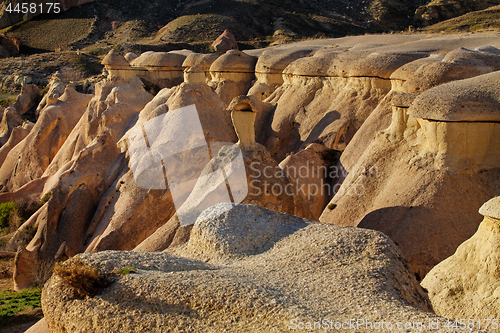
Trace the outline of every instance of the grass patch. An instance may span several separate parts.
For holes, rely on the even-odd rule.
[[[138,270],[133,266],[127,266],[123,267],[118,270],[118,274],[123,275],[127,275],[133,273],[134,273]]]
[[[8,97],[4,98],[1,98],[0,101],[0,106],[5,108],[6,107],[15,102],[17,97]]]
[[[12,318],[23,313],[41,308],[41,289],[37,288],[27,289],[20,292],[16,292],[8,290],[0,291],[0,323],[2,326],[6,324]]]

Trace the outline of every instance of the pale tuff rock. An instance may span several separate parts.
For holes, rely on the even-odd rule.
[[[159,228],[167,223],[174,215],[175,209],[170,190],[143,188],[137,185],[131,166],[122,170],[115,184],[103,195],[97,208],[86,237],[85,252],[93,252],[109,249],[132,250],[150,236]],[[230,112],[223,109],[224,105],[215,92],[205,84],[183,83],[175,87],[162,89],[141,111],[133,127],[124,135],[119,143],[120,149],[130,157],[128,138],[135,129],[145,125],[149,121],[155,121],[156,117],[162,116],[170,111],[174,111],[194,104],[202,127],[204,136],[209,144],[221,142],[229,143],[236,142],[236,135],[231,124]],[[177,233],[181,236],[184,231],[173,219],[170,224],[171,228],[161,244],[167,246]],[[185,170],[194,170],[210,160],[202,158],[199,163],[185,165]],[[176,130],[181,133],[186,130],[180,126]],[[137,152],[146,155],[147,151]]]
[[[201,68],[197,66],[193,66],[193,67],[186,68],[184,71],[184,82],[190,84],[198,84],[196,83],[202,84],[206,84],[206,78],[205,73]]]
[[[184,69],[195,66],[202,68],[205,73],[207,83],[211,81],[212,78],[210,72],[210,68],[212,64],[220,55],[215,53],[205,54],[196,53],[192,53],[187,56],[182,65]]]
[[[292,62],[296,60],[308,56],[320,48],[318,47],[304,47],[290,46],[288,47],[284,46],[282,47],[265,49],[259,56],[255,69],[255,73],[257,80],[248,92],[248,95],[255,95],[261,100],[263,100],[270,96],[276,89],[278,87],[284,83],[282,75],[283,70]]]
[[[273,134],[268,138],[266,146],[277,160],[282,160],[288,152],[298,151],[313,142],[320,143],[332,149],[343,150],[365,120],[391,89],[390,80],[386,78],[391,71],[405,63],[423,56],[415,53],[385,54],[366,52],[342,52],[335,49],[326,49],[316,52],[314,56],[299,59],[291,63],[285,70],[283,75],[285,83],[274,92],[266,101],[277,105],[272,124]],[[350,77],[351,73],[356,77]]]
[[[123,56],[121,53],[113,48],[105,57],[102,61],[101,64],[105,66],[105,68],[109,75],[112,75],[126,79],[134,76],[132,69],[128,61]]]
[[[257,61],[257,57],[254,57],[237,50],[229,50],[223,55],[216,59],[212,64],[210,68],[210,73],[212,77],[210,84],[215,90],[225,104],[228,105],[234,97],[247,94],[252,82],[255,77],[255,66]]]
[[[29,134],[34,125],[33,123],[28,123],[28,122],[24,124],[13,128],[8,139],[6,143],[1,146],[0,151],[0,165],[3,164],[9,152],[20,142]]]
[[[85,111],[92,96],[78,93],[72,88],[66,88],[65,93],[59,97],[56,103],[47,106],[41,110],[39,118],[31,131],[19,144],[23,153],[19,155],[12,151],[7,156],[4,163],[0,169],[0,181],[4,188],[10,191],[14,191],[33,180],[41,177],[44,172],[51,162]]]
[[[129,63],[138,58],[138,57],[135,53],[131,52],[129,52],[125,54],[124,57]]]
[[[57,276],[52,276],[43,291],[42,305],[47,323],[52,332],[117,332],[125,330],[130,332],[178,330],[204,332],[294,332],[293,322],[320,321],[324,318],[340,322],[361,316],[373,322],[389,318],[394,321],[440,321],[441,327],[445,320],[429,313],[430,305],[425,293],[405,267],[400,252],[386,236],[374,231],[325,225],[253,206],[239,205],[227,208],[222,204],[208,209],[194,226],[193,235],[188,244],[175,248],[174,255],[167,253],[139,253],[107,251],[80,256],[84,261],[106,273],[125,266],[135,266],[138,272],[121,277],[94,297],[75,299],[72,290]],[[200,261],[210,258],[211,264]],[[99,325],[95,324],[94,318],[99,318]],[[267,237],[261,237],[263,229]],[[363,326],[359,331],[368,331]]]
[[[45,318],[42,318],[42,319],[32,326],[27,330],[23,333],[51,333],[46,322]]]
[[[225,30],[211,45],[214,51],[224,53],[230,50],[237,50],[238,46],[235,38],[233,34],[227,30]]]
[[[41,110],[47,105],[56,103],[58,98],[63,94],[65,90],[67,85],[64,81],[66,80],[65,76],[59,71],[53,74],[49,82],[47,91],[38,105],[36,111],[37,117]]]
[[[408,111],[409,115],[418,119],[418,124],[421,128],[420,134],[421,154],[433,154],[439,168],[454,173],[476,173],[486,170],[500,167],[500,141],[498,137],[500,114],[500,88],[498,84],[500,77],[500,71],[465,80],[455,81],[432,89],[417,97]]]
[[[259,143],[264,144],[266,138],[271,130],[270,124],[273,111],[274,111],[275,107],[269,103],[261,102],[257,96],[251,95],[247,96],[241,95],[243,96],[238,96],[233,99],[227,108],[228,110],[232,110],[243,111],[248,110],[252,111],[256,113],[254,125],[255,141]]]
[[[457,47],[461,44],[479,50],[473,51],[464,48],[454,49],[445,54],[432,53],[428,56],[408,63],[395,70],[390,76],[392,89],[373,111],[353,137],[352,144],[347,147],[341,159],[345,169],[350,171],[373,137],[376,132],[385,129],[391,122],[391,102],[395,93],[408,93],[417,95],[433,87],[452,81],[471,77],[497,70],[499,57],[495,52],[496,48],[491,46],[485,47],[476,47],[473,40],[457,40]],[[448,43],[444,39],[439,42]],[[433,45],[432,41],[427,42]]]
[[[496,197],[491,199],[480,207],[479,212],[482,215],[486,217],[490,217],[491,218],[500,220],[500,197]]]
[[[422,286],[428,290],[433,307],[437,314],[453,319],[470,318],[497,318],[500,314],[500,301],[499,297],[500,283],[498,279],[498,271],[500,263],[500,233],[499,196],[485,203],[480,209],[480,213],[484,215],[484,219],[481,223],[476,233],[469,239],[460,245],[454,254],[434,267],[422,282]]]
[[[183,82],[183,71],[182,64],[187,56],[185,53],[179,53],[174,51],[170,52],[154,52],[150,51],[141,54],[141,55],[130,63],[133,68],[133,73],[142,78],[157,85],[161,88],[169,88],[177,85]]]
[[[404,80],[401,90],[409,93],[418,94],[424,91],[441,84],[457,80],[469,78],[499,70],[500,70],[500,55],[488,49],[488,51],[481,51],[471,50],[464,48],[459,48],[447,53],[444,57],[442,55],[434,54],[413,64],[408,64],[410,71],[405,70],[405,66],[396,71],[390,78]]]
[[[151,100],[153,96],[144,90],[142,82],[137,78],[126,79],[115,77],[109,77],[106,79],[96,84],[96,93],[89,103],[87,109],[67,138],[45,171],[43,176],[50,176],[55,174],[65,165],[70,161],[77,157],[81,150],[82,150],[93,141],[100,131],[107,129],[112,133],[114,140],[118,141],[127,129],[128,124],[144,107]]]
[[[431,89],[418,96],[407,111],[405,107],[395,106],[391,127],[383,132],[379,132],[353,167],[331,203],[336,208],[323,211],[319,221],[375,229],[387,234],[397,243],[413,269],[422,278],[435,265],[453,253],[458,245],[474,233],[480,221],[477,210],[486,199],[498,193],[500,186],[498,179],[498,145],[495,134],[497,123],[469,121],[476,119],[493,119],[494,109],[498,102],[496,95],[498,81],[496,72],[475,78],[454,82]],[[399,96],[395,100],[396,104],[408,104],[412,97],[405,95],[406,103]],[[441,96],[444,102],[438,102],[437,96]],[[478,96],[488,96],[478,100]]]
[[[30,182],[42,196],[45,191],[51,191],[51,198],[47,204],[45,215],[37,223],[37,233],[24,252],[40,261],[64,260],[84,250],[84,243],[87,239],[87,231],[97,206],[105,191],[109,189],[125,166],[125,161],[116,144],[118,140],[123,134],[128,123],[153,97],[143,89],[140,80],[136,78],[126,80],[115,77],[111,77],[97,84],[96,95],[90,101],[85,111],[45,171],[43,177]],[[30,272],[16,267],[17,279],[25,285],[30,282]],[[42,110],[41,117],[52,114],[49,108],[57,108],[57,103]],[[33,262],[28,265],[32,270],[35,266]],[[70,120],[70,116],[66,115],[65,119]],[[64,102],[66,93],[61,98]],[[40,119],[37,123],[41,127]],[[30,134],[35,132],[34,128]]]
[[[5,6],[0,13],[0,29],[10,26],[18,22],[22,21],[26,21],[42,13],[40,11],[24,13],[20,12],[14,12],[14,11],[10,13],[3,10],[7,7]],[[63,0],[58,2],[62,11],[65,11],[72,7],[79,6],[86,3],[94,1],[95,0]],[[46,3],[41,0],[35,0],[31,2],[37,5],[37,9],[39,4]],[[21,3],[20,1],[12,2],[14,7],[16,3]]]

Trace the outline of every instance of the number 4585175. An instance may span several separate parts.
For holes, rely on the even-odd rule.
[[[60,3],[39,3],[41,4],[33,3],[21,3],[23,4],[18,3],[13,7],[12,3],[9,3],[6,8],[5,11],[9,13],[21,13],[25,14],[29,13],[33,14],[54,13],[56,14],[61,12]]]

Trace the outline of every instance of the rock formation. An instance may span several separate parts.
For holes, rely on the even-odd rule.
[[[215,88],[215,90],[225,104],[228,105],[234,97],[241,95],[246,95],[251,85],[252,81],[255,77],[255,67],[257,60],[257,58],[237,50],[230,50],[215,60],[210,67],[210,71],[212,78],[210,85]]]
[[[20,256],[27,263],[16,272],[18,290],[30,283],[31,258],[44,261],[62,260],[78,253],[110,250],[158,251],[188,242],[192,226],[183,224],[178,210],[186,202],[201,209],[211,206],[220,193],[225,193],[228,202],[252,203],[286,213],[320,219],[324,222],[373,228],[385,232],[397,242],[420,279],[437,263],[448,256],[475,231],[480,219],[476,211],[481,203],[498,192],[496,123],[499,39],[486,33],[463,36],[397,35],[373,35],[309,41],[262,50],[229,51],[222,55],[203,55],[184,50],[168,52],[146,52],[137,57],[112,51],[104,60],[110,75],[95,85],[95,96],[90,100],[66,87],[65,70],[54,77],[47,94],[39,105],[39,119],[30,132],[30,123],[23,125],[14,108],[7,113],[2,124],[4,146],[0,150],[0,179],[4,186],[0,202],[21,199],[38,200],[50,191],[52,197],[22,228],[35,227],[39,231]],[[236,182],[250,189],[247,194],[231,191],[231,183],[220,173],[239,174],[236,161],[240,162],[249,178]],[[82,105],[75,110],[62,103],[67,96],[82,98]],[[154,97],[144,90],[143,83],[156,90],[162,85],[170,87],[160,90]],[[294,168],[310,171],[306,178],[292,173]],[[465,221],[451,234],[455,221]],[[327,188],[324,193],[316,193],[316,188]],[[264,184],[268,177],[274,188]],[[252,190],[262,194],[252,198]],[[68,92],[58,96],[63,87]]]
[[[208,54],[192,53],[187,56],[182,65],[183,69],[185,69],[196,66],[200,67],[205,73],[206,77],[207,83],[211,81],[212,77],[210,73],[210,68],[212,64],[220,55],[213,53]]]
[[[14,128],[18,127],[18,126],[22,125],[23,121],[17,112],[17,111],[12,105],[2,110],[2,119],[0,125],[0,142],[2,145],[9,140],[11,134]]]
[[[143,78],[152,83],[157,85],[161,88],[170,88],[179,84],[182,83],[183,75],[182,63],[187,58],[185,54],[174,52],[176,51],[166,52],[154,52],[150,51],[142,54],[130,63],[134,70],[133,73],[138,76]]]
[[[484,217],[476,233],[469,239],[460,245],[454,254],[440,263],[432,269],[422,282],[422,286],[428,290],[433,307],[437,314],[453,319],[470,318],[482,319],[491,318],[498,318],[500,311],[498,291],[500,287],[498,279],[498,269],[500,262],[500,197],[496,197],[485,203],[479,210]],[[476,328],[478,324],[476,320]]]
[[[425,5],[417,8],[414,19],[416,22],[424,26],[430,25],[452,18],[468,13],[468,12],[481,10],[492,6],[500,4],[499,0],[481,0],[477,1],[465,0],[449,1],[437,0],[433,0]]]
[[[498,82],[500,75],[499,71],[465,80],[455,81],[432,88],[415,98],[396,98],[391,127],[378,133],[354,166],[331,202],[332,209],[325,209],[319,221],[377,229],[389,235],[398,245],[409,262],[412,269],[422,278],[435,265],[453,253],[458,245],[474,233],[480,221],[477,211],[483,201],[499,192],[498,169],[500,162],[498,155],[499,143],[495,134],[498,130],[498,108],[500,101]]]
[[[226,52],[230,50],[237,50],[238,46],[235,38],[233,34],[227,30],[225,30],[212,44],[211,46],[215,52],[225,53]]]
[[[114,182],[124,166],[124,158],[116,144],[130,121],[152,97],[142,87],[142,83],[137,78],[127,79],[111,77],[97,84],[95,96],[88,103],[83,103],[85,111],[78,121],[46,168],[41,178],[32,181],[26,185],[40,183],[39,191],[51,191],[52,195],[48,203],[44,206],[37,222],[37,234],[26,248],[19,253],[20,257],[28,258],[28,271],[16,266],[16,275],[14,279],[19,289],[28,286],[31,278],[29,269],[33,270],[36,266],[31,257],[43,262],[47,262],[63,260],[83,251],[83,245],[86,233],[97,206],[104,193]],[[47,114],[48,119],[52,119],[52,112],[59,112],[57,103],[41,111],[41,117]],[[77,98],[76,92],[67,89],[61,100],[61,108],[64,108],[64,95]],[[41,131],[32,130],[30,134],[41,133],[48,128],[39,121]],[[71,117],[66,114],[65,121],[70,121]]]
[[[205,209],[222,202],[237,204],[252,204],[276,211],[304,217],[312,217],[310,212],[294,183],[290,181],[283,171],[271,157],[265,147],[255,141],[255,120],[263,109],[257,107],[263,104],[254,96],[239,96],[231,102],[231,116],[238,139],[238,143],[234,145],[229,142],[210,142],[211,153],[214,157],[208,162],[199,175],[196,183],[187,197],[180,205],[176,203],[176,214],[166,223],[157,230],[134,249],[136,251],[159,251],[185,243],[189,238],[191,228],[197,218]]]
[[[290,47],[285,46],[277,48],[270,48],[265,50],[259,56],[255,69],[255,73],[257,80],[248,93],[248,95],[255,95],[261,100],[263,100],[270,96],[276,89],[284,83],[282,75],[284,69],[293,61],[308,56],[321,47],[318,46],[306,47],[288,46]]]
[[[13,57],[19,55],[20,40],[19,40],[15,38],[10,38],[4,35],[5,34],[0,34],[0,58],[4,58]]]
[[[123,276],[118,276],[113,284],[98,291],[98,297],[75,298],[79,293],[56,274],[50,279],[43,291],[42,305],[47,323],[52,333],[91,330],[95,332],[144,331],[160,332],[170,329],[210,332],[242,332],[293,331],[299,322],[317,322],[325,318],[332,321],[332,328],[362,313],[365,320],[372,322],[384,320],[421,322],[437,321],[444,326],[444,320],[429,313],[430,305],[425,293],[405,267],[399,250],[385,235],[374,231],[325,225],[270,211],[256,206],[220,204],[204,212],[195,225],[188,243],[168,253],[148,253],[107,251],[79,256],[84,262],[106,274],[126,266],[135,266],[136,272]],[[365,323],[360,323],[359,330],[365,331]],[[99,317],[99,325],[95,325],[93,319]]]
[[[22,152],[20,156],[12,152],[8,154],[3,165],[0,169],[0,181],[4,190],[15,191],[29,182],[40,177],[52,161],[67,138],[85,111],[92,96],[78,93],[74,89],[69,87],[65,91],[63,95],[56,100],[54,104],[50,104],[40,111],[39,118],[29,135],[20,143]]]

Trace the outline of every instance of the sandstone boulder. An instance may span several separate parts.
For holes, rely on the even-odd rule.
[[[433,268],[422,282],[422,286],[428,290],[433,307],[437,314],[453,319],[470,318],[498,318],[500,310],[498,290],[500,286],[497,276],[500,262],[500,241],[500,197],[496,197],[485,203],[478,211],[485,217],[474,235],[459,246],[456,252]]]
[[[226,52],[230,50],[237,50],[238,46],[235,38],[233,34],[227,30],[225,30],[212,44],[211,46],[215,52],[225,53]]]
[[[298,323],[319,321],[324,318],[341,323],[362,313],[365,319],[374,322],[389,318],[395,321],[438,321],[443,325],[445,320],[429,313],[430,305],[425,293],[405,267],[400,252],[386,236],[374,231],[325,225],[274,212],[255,206],[238,205],[226,207],[221,204],[206,211],[195,224],[190,242],[167,253],[148,253],[107,251],[78,256],[85,262],[105,274],[125,266],[135,266],[136,272],[118,278],[96,296],[78,299],[73,288],[67,285],[58,275],[54,275],[43,290],[42,305],[47,323],[52,332],[91,331],[95,332],[144,331],[160,332],[171,329],[210,332],[241,332],[294,331]],[[91,318],[100,318],[98,325]]]

